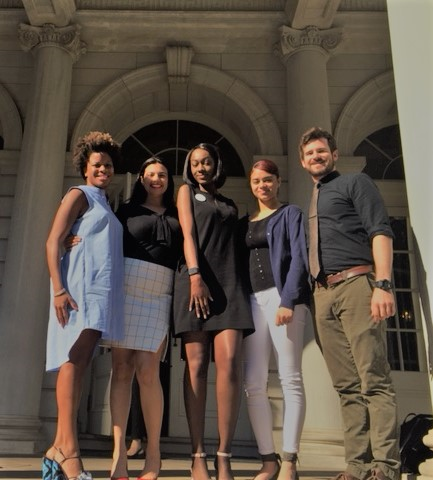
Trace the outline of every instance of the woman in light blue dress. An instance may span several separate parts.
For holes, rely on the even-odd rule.
[[[74,152],[73,162],[86,182],[83,186],[72,187],[65,196],[55,216],[46,246],[48,266],[51,280],[51,303],[47,343],[47,371],[58,371],[56,390],[58,418],[55,440],[43,459],[43,480],[52,480],[62,473],[66,479],[88,480],[93,477],[84,470],[80,457],[76,426],[84,373],[90,362],[95,348],[100,338],[111,339],[121,339],[123,335],[123,273],[122,226],[113,213],[107,199],[106,192],[114,173],[114,165],[120,158],[120,147],[107,133],[91,132],[78,142]],[[60,257],[65,237],[71,232],[83,239],[80,244]]]

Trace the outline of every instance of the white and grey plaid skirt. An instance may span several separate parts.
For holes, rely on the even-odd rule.
[[[110,346],[129,349],[156,352],[168,334],[171,311],[173,287],[174,271],[164,266],[140,260],[125,257],[125,320],[124,337],[122,341],[110,342]]]

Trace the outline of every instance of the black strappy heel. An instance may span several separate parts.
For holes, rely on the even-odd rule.
[[[268,480],[277,480],[281,467],[281,459],[280,455],[274,452],[274,453],[267,454],[263,455],[260,455],[262,462],[262,463],[267,462],[272,462],[276,463],[277,467],[277,469],[274,474],[267,479]],[[259,475],[263,473],[265,473],[260,470],[257,474],[253,479],[253,480]]]
[[[295,470],[291,472],[292,474],[289,480],[299,480],[299,475],[296,469],[296,464],[298,461],[298,457],[297,453],[293,453],[283,452],[282,457],[282,461],[291,463],[295,466]]]

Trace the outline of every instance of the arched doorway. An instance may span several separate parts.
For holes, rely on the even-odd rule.
[[[193,147],[201,142],[205,142],[217,145],[228,177],[243,177],[245,173],[240,157],[232,144],[223,134],[201,123],[188,120],[175,119],[157,122],[139,129],[128,137],[122,144],[122,152],[124,160],[123,172],[137,173],[144,160],[150,156],[157,156],[165,161],[172,175],[182,176],[183,165],[187,152]]]
[[[236,150],[227,138],[219,132],[203,124],[187,120],[171,119],[144,126],[133,133],[122,143],[123,163],[121,173],[137,174],[144,160],[151,156],[156,156],[162,159],[168,167],[171,174],[175,176],[177,184],[181,183],[184,160],[188,151],[194,146],[204,141],[218,146],[227,176],[243,178],[245,174],[241,159]],[[177,424],[176,420],[170,420],[170,402],[178,403],[180,399],[171,400],[171,372],[181,373],[179,366],[172,364],[179,362],[177,341],[172,341],[172,345],[168,350],[166,359],[160,365],[160,376],[164,394],[164,414],[162,428],[162,436],[169,436],[170,423]]]
[[[129,73],[119,78],[102,91],[86,106],[76,124],[69,144],[74,145],[79,137],[90,130],[108,131],[132,153],[136,150],[138,163],[154,153],[167,154],[173,162],[174,171],[178,173],[182,155],[185,151],[206,138],[199,138],[204,135],[228,151],[230,173],[222,192],[237,203],[241,214],[249,210],[252,201],[244,174],[256,155],[283,156],[283,144],[279,127],[268,107],[252,89],[240,80],[212,67],[192,64],[187,82],[187,89],[172,89],[167,73],[167,65],[159,64],[146,67]],[[109,355],[102,355],[96,359],[92,373],[91,409],[89,413],[88,430],[93,433],[102,433],[108,435],[112,432],[108,404],[108,392],[110,361]],[[169,435],[188,438],[188,431],[184,420],[181,381],[183,370],[179,355],[173,352],[170,370],[170,416]],[[182,131],[191,133],[191,142],[182,141],[173,149],[175,141],[158,147],[158,134],[171,125],[175,125],[174,138]],[[248,439],[252,438],[245,408],[241,408],[243,415],[238,424],[237,438]],[[216,438],[215,422],[209,421],[209,429],[206,433],[207,438]],[[215,405],[209,404],[209,418],[216,417]],[[200,136],[195,135],[193,124],[199,125]],[[127,187],[122,194],[125,199],[128,195]],[[146,133],[144,140],[140,135]],[[211,390],[208,398],[213,397]]]
[[[127,184],[122,195],[124,200],[128,198],[135,176],[144,160],[153,155],[159,156],[166,162],[178,185],[181,181],[184,159],[190,148],[203,141],[218,145],[228,179],[228,187],[235,195],[224,192],[238,203],[245,205],[249,203],[250,193],[245,177],[245,170],[240,156],[235,148],[223,134],[216,130],[200,123],[181,119],[169,119],[146,125],[133,132],[122,144],[123,165],[121,173],[125,174]],[[184,365],[180,353],[180,341],[171,340],[166,359],[160,366],[160,375],[165,399],[162,437],[181,438],[188,439],[189,435],[183,403],[183,375]],[[109,349],[101,349],[100,354],[94,359],[91,383],[91,405],[89,413],[89,433],[109,435],[111,431],[111,418],[109,412],[108,396],[111,364],[111,354]],[[216,420],[217,418],[215,396],[215,370],[211,364],[209,375],[209,385],[207,409],[207,418],[205,434],[210,441],[216,441],[218,437]],[[243,441],[253,441],[253,434],[250,427],[246,409],[242,407],[235,439]]]

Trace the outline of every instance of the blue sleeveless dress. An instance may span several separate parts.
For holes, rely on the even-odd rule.
[[[73,234],[81,237],[81,242],[64,255],[61,260],[61,271],[63,285],[78,305],[78,311],[71,310],[68,324],[63,329],[58,322],[53,305],[52,288],[48,330],[46,367],[47,371],[57,370],[61,365],[69,360],[69,352],[83,330],[92,329],[101,331],[103,339],[111,339],[118,340],[123,338],[124,278],[123,241],[123,227],[112,211],[104,190],[91,186],[77,186],[86,196],[89,207],[83,216],[76,220],[71,230]]]

